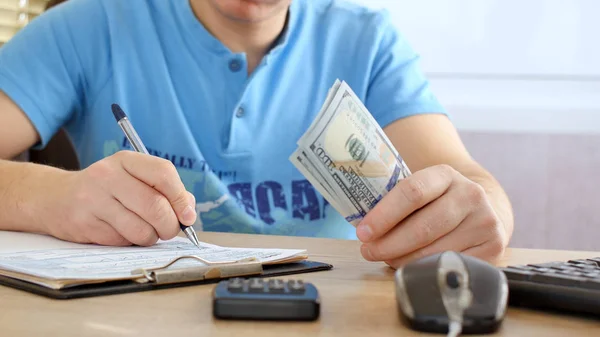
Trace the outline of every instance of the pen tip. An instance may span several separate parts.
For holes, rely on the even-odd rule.
[[[112,104],[111,106],[113,114],[117,122],[126,117],[125,113],[118,104]]]

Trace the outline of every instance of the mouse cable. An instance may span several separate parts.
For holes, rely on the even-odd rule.
[[[462,326],[460,322],[455,321],[451,321],[449,325],[449,331],[447,337],[458,337],[460,334],[462,330]]]

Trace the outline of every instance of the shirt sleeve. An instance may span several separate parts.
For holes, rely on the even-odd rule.
[[[0,89],[23,110],[39,133],[41,140],[34,148],[39,149],[45,147],[51,138],[71,117],[76,111],[81,109],[84,95],[84,81],[80,62],[72,39],[73,29],[81,29],[81,34],[85,34],[86,27],[73,27],[73,18],[88,10],[90,1],[69,1],[46,12],[34,19],[20,31],[8,42],[0,48]],[[87,24],[93,25],[94,21]]]
[[[429,82],[420,68],[420,57],[412,48],[407,41],[390,21],[390,17],[388,11],[383,11],[379,20],[378,43],[372,65],[365,104],[382,128],[399,119],[413,115],[425,113],[435,113],[449,115],[445,109],[432,92]]]

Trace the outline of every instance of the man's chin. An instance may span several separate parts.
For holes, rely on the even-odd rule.
[[[242,22],[259,22],[270,18],[280,11],[286,1],[272,0],[213,0],[213,2],[221,13],[230,19]]]

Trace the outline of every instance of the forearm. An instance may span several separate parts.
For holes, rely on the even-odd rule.
[[[31,163],[14,162],[0,159],[0,230],[7,230],[31,232],[45,232],[44,219],[48,219],[52,214],[51,210],[52,206],[46,201],[50,200],[47,195],[55,188],[52,185],[56,178],[67,172],[52,167],[39,165]]]
[[[492,175],[477,163],[473,162],[468,164],[458,165],[454,168],[466,177],[482,186],[486,193],[498,217],[503,224],[506,231],[506,245],[508,242],[512,236],[514,225],[514,219],[513,210],[509,198],[500,184]]]

